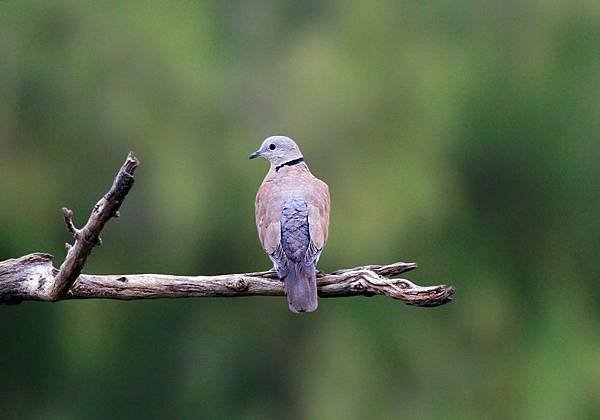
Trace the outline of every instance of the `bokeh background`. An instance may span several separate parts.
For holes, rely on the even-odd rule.
[[[419,284],[453,283],[458,288],[454,302],[436,309],[413,308],[382,297],[321,300],[318,312],[304,316],[289,314],[284,298],[194,299],[125,302],[76,301],[0,307],[0,417],[47,419],[158,418],[400,418],[447,419],[514,418],[572,419],[600,418],[600,26],[600,3],[594,0],[516,1],[330,1],[122,2],[4,0],[0,5],[0,260],[38,251],[51,252],[59,266],[68,237],[59,210],[69,205],[81,226],[131,149],[142,161],[134,188],[86,265],[86,272],[204,274],[252,271],[270,267],[256,239],[253,196],[267,169],[267,162],[246,160],[268,134],[286,134],[298,140],[312,170],[330,185],[333,204],[330,239],[319,266],[323,270],[402,260],[419,262],[421,269],[407,276]]]

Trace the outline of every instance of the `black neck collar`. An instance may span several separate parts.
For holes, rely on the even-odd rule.
[[[276,172],[280,169],[285,166],[292,166],[300,163],[304,161],[304,159],[305,158],[302,157],[289,161],[277,166],[275,169]]]

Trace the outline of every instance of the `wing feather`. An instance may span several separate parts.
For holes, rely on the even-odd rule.
[[[308,217],[309,229],[311,241],[305,257],[307,261],[312,262],[317,259],[325,244],[328,237],[328,233],[330,209],[330,199],[329,190],[327,184],[315,177],[311,186],[307,192],[308,196]]]
[[[274,253],[280,244],[281,236],[280,217],[281,219],[281,205],[277,203],[281,200],[274,199],[273,192],[273,184],[266,182],[261,185],[258,191],[256,199],[256,222],[259,238],[264,250],[270,255]]]

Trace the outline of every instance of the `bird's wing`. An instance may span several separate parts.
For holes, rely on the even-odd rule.
[[[281,231],[280,222],[282,207],[281,201],[275,189],[277,187],[269,182],[264,182],[259,189],[256,198],[256,222],[259,238],[264,250],[270,255],[274,254],[280,245],[281,235]]]
[[[329,223],[330,207],[330,199],[329,190],[327,184],[316,178],[314,178],[307,192],[308,212],[308,218],[310,237],[311,241],[305,257],[306,261],[313,262],[318,258],[327,240]]]

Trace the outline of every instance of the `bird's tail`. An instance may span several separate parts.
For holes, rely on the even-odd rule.
[[[285,288],[288,301],[289,308],[293,313],[307,312],[311,312],[317,309],[318,303],[317,299],[316,276],[316,270],[313,264],[307,267],[301,262],[290,262],[290,268],[287,275],[284,279]]]

